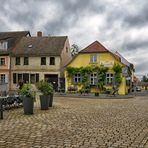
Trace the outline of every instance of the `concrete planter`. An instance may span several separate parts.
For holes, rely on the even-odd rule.
[[[53,105],[53,94],[52,92],[49,96],[49,107],[52,107]]]
[[[34,103],[34,99],[32,97],[28,97],[24,96],[22,97],[23,99],[23,104],[24,114],[28,115],[33,114]]]
[[[50,96],[48,95],[42,95],[41,94],[40,99],[41,110],[48,110],[49,104],[49,100]]]

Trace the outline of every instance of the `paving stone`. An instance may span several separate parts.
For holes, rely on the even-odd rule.
[[[39,148],[88,148],[127,148],[125,147],[134,148],[148,148],[148,100],[147,96],[136,96],[135,98],[129,99],[102,99],[78,98],[54,97],[54,103],[53,107],[46,111],[40,111],[40,105],[38,100],[35,102],[34,115],[27,116],[23,114],[23,108],[18,108],[6,111],[4,111],[4,120],[0,120],[0,148]]]

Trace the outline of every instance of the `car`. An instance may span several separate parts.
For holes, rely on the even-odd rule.
[[[141,91],[141,88],[140,87],[136,87],[136,91]]]

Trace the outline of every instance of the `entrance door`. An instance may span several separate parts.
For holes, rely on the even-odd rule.
[[[45,74],[44,77],[45,81],[46,80],[53,85],[54,90],[57,91],[58,89],[58,75],[54,74]]]

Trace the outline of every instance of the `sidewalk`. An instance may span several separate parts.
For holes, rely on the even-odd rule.
[[[85,94],[75,93],[55,93],[54,96],[61,97],[71,97],[82,98],[97,99],[125,99],[134,98],[135,94],[121,95],[113,95],[103,94],[99,94],[99,96],[95,96],[94,93],[90,93],[86,94],[85,92]]]

